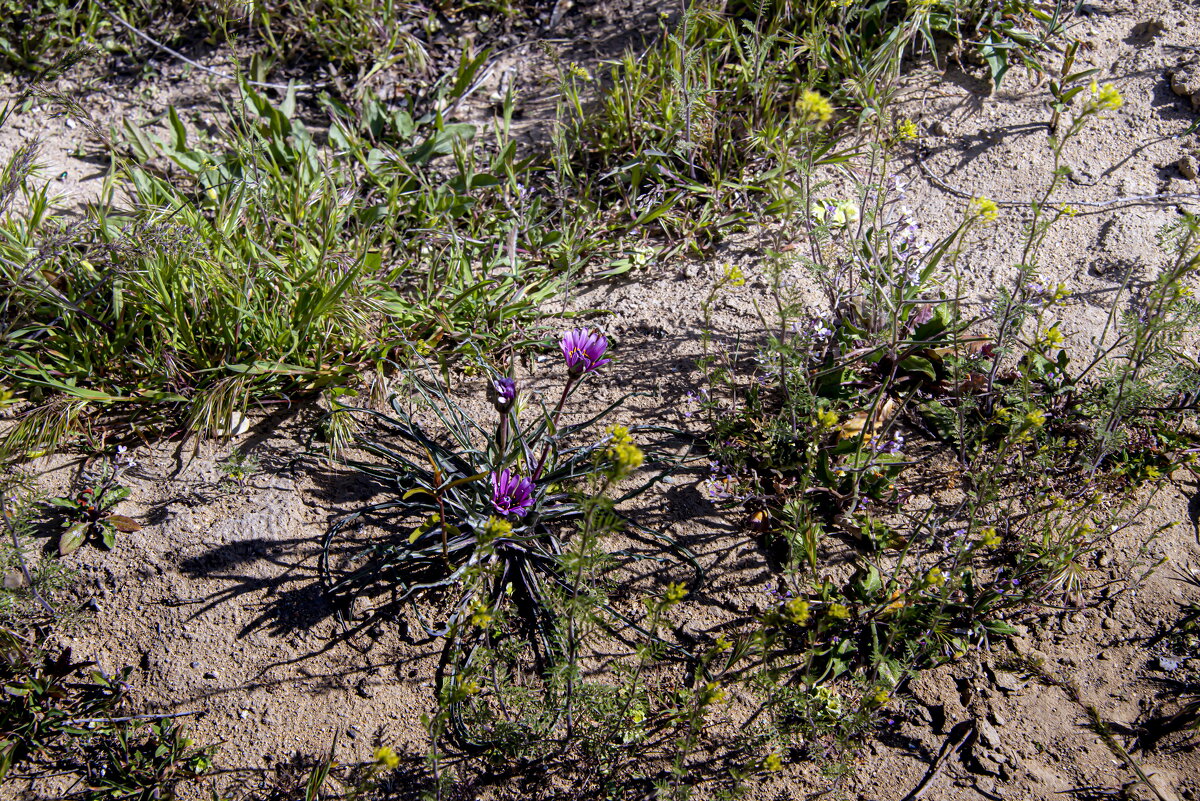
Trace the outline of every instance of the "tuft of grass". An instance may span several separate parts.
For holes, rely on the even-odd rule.
[[[277,105],[244,84],[244,104],[231,109],[232,126],[216,139],[197,139],[173,109],[168,116],[172,136],[165,138],[126,124],[123,184],[132,199],[126,208],[107,201],[72,221],[57,209],[45,186],[32,185],[19,153],[6,170],[24,190],[24,211],[0,217],[0,344],[5,382],[18,397],[33,404],[4,440],[5,457],[39,452],[98,421],[101,411],[137,417],[146,428],[226,436],[237,428],[252,402],[287,402],[380,377],[408,342],[417,342],[422,353],[488,352],[505,348],[557,290],[559,276],[576,268],[582,245],[540,227],[559,212],[521,190],[537,169],[532,159],[518,158],[504,119],[496,125],[494,148],[477,140],[475,126],[445,122],[440,110],[464,92],[483,60],[470,60],[434,102],[437,110],[417,115],[369,100],[358,110],[330,101],[329,153],[299,119],[294,93]]]

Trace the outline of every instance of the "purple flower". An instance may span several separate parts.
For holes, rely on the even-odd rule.
[[[518,517],[524,517],[533,504],[533,498],[534,482],[528,478],[523,478],[506,468],[498,473],[494,471],[491,474],[492,492],[492,503],[497,512],[503,515],[514,514]]]
[[[489,395],[491,401],[498,411],[505,412],[511,408],[517,393],[517,389],[514,379],[507,377],[500,377],[492,380]]]
[[[592,371],[612,361],[603,357],[608,345],[607,337],[593,329],[578,328],[566,332],[561,338],[560,346],[570,373],[576,377]]]

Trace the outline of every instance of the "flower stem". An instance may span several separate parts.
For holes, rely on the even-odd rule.
[[[551,417],[551,422],[550,426],[553,432],[557,432],[559,420],[567,397],[577,380],[575,376],[569,375],[564,387],[563,391]],[[531,479],[535,482],[539,480],[545,465],[546,460],[550,450],[551,444],[548,440],[544,447],[537,466]]]

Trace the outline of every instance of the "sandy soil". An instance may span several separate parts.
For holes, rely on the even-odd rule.
[[[368,489],[350,476],[311,462],[295,463],[316,412],[305,408],[257,420],[254,430],[232,444],[204,443],[197,456],[172,443],[138,450],[123,511],[148,523],[108,553],[85,548],[69,559],[81,570],[81,601],[95,611],[58,638],[109,671],[132,663],[137,696],[148,710],[204,712],[193,725],[197,740],[222,742],[213,783],[240,797],[294,770],[294,762],[327,753],[336,733],[339,762],[366,761],[378,743],[419,758],[427,744],[419,716],[431,709],[433,665],[439,648],[397,621],[345,638],[316,582],[316,558],[328,523],[364,500]],[[1184,472],[1156,500],[1144,525],[1121,532],[1087,576],[1097,591],[1085,607],[1023,619],[1011,649],[1044,658],[1048,673],[1077,688],[1078,701],[1065,688],[1008,672],[1005,649],[974,653],[914,681],[911,709],[868,746],[852,776],[836,791],[851,799],[902,799],[917,787],[957,722],[976,721],[977,742],[953,755],[923,795],[929,799],[1150,798],[1088,724],[1087,704],[1111,724],[1134,725],[1171,695],[1164,645],[1152,639],[1173,622],[1179,604],[1200,599],[1178,576],[1200,572],[1196,480]],[[1155,234],[1184,208],[1200,211],[1200,182],[1182,177],[1179,159],[1200,156],[1200,135],[1179,138],[1199,111],[1171,89],[1169,73],[1200,54],[1200,7],[1187,2],[1084,4],[1075,34],[1087,43],[1079,58],[1118,86],[1127,102],[1111,119],[1092,125],[1066,152],[1075,174],[1057,193],[1082,211],[1060,225],[1041,258],[1041,273],[1076,293],[1063,312],[1064,328],[1081,348],[1095,335],[1127,270],[1148,277],[1164,261]],[[974,300],[985,304],[1012,274],[1027,203],[1048,181],[1046,89],[1014,70],[1000,91],[990,95],[978,69],[913,69],[902,110],[918,122],[923,135],[893,166],[909,183],[910,206],[932,234],[944,230],[974,194],[1014,203],[963,256],[964,274]],[[594,384],[584,403],[597,409],[629,389],[648,393],[631,401],[626,418],[689,425],[681,399],[698,385],[700,305],[722,263],[738,262],[750,280],[718,301],[714,322],[719,340],[752,339],[758,330],[752,302],[764,293],[763,235],[747,233],[723,243],[708,261],[655,265],[623,282],[584,287],[573,304],[614,310],[605,323],[618,359]],[[715,582],[685,603],[697,631],[715,629],[751,612],[772,587],[769,569],[754,542],[704,499],[696,474],[652,490],[637,511],[697,550]],[[99,120],[150,119],[175,103],[203,120],[232,92],[229,84],[164,61],[150,75],[64,83]],[[0,130],[0,158],[33,134],[42,138],[46,175],[79,204],[95,198],[105,168],[82,126],[43,103]],[[582,5],[561,33],[584,63],[617,53],[644,19],[617,5]],[[1194,746],[1173,741],[1136,757],[1164,799],[1200,799],[1200,755]],[[495,91],[505,79],[531,86],[527,114],[544,110],[545,61],[522,57],[530,48],[512,50],[480,92]],[[756,799],[801,798],[828,788],[813,766],[795,762],[750,793]],[[224,484],[217,462],[234,450],[255,455],[262,467],[242,488]],[[1127,567],[1159,523],[1179,523],[1152,541],[1141,561],[1171,560],[1134,588]],[[68,486],[78,466],[60,458],[32,466],[49,492]],[[505,785],[478,793],[508,798],[551,797],[552,792]],[[553,381],[553,361],[530,366],[535,386]],[[62,790],[46,781],[35,789],[45,799]],[[0,795],[26,798],[11,784]],[[1165,193],[1171,198],[1122,200]]]

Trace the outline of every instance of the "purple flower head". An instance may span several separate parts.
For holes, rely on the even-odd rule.
[[[609,345],[605,336],[594,329],[577,328],[564,333],[559,343],[570,373],[574,376],[579,376],[592,371],[612,361],[603,357]]]
[[[489,393],[490,400],[499,411],[504,412],[511,408],[517,393],[517,388],[514,379],[507,377],[500,377],[492,380]]]
[[[498,473],[494,471],[491,473],[492,493],[492,503],[497,512],[503,515],[514,514],[518,517],[524,517],[533,504],[534,482],[528,478],[523,478],[506,468]]]

